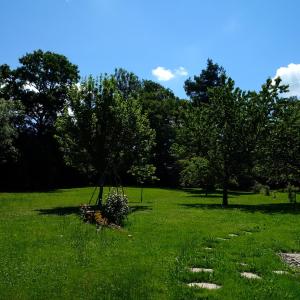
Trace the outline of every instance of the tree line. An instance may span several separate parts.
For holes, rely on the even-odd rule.
[[[238,88],[223,68],[209,59],[205,69],[184,83],[184,88],[189,99],[179,99],[172,91],[153,81],[139,79],[134,73],[118,68],[113,74],[101,74],[97,77],[80,78],[78,67],[70,62],[64,55],[38,50],[20,57],[18,67],[14,69],[5,64],[0,66],[0,183],[1,189],[38,189],[95,184],[101,187],[98,199],[101,203],[104,184],[116,185],[129,184],[170,186],[201,187],[207,192],[216,188],[223,188],[223,205],[228,203],[228,188],[248,189],[257,182],[277,187],[300,184],[300,104],[296,97],[284,97],[289,87],[282,84],[280,78],[273,80],[267,79],[259,91],[244,91]]]

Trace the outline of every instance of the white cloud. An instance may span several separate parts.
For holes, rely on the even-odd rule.
[[[175,76],[171,70],[170,70],[160,66],[152,70],[152,75],[156,77],[159,81],[168,81],[174,78]]]
[[[282,83],[284,84],[288,84],[289,86],[289,92],[285,95],[290,96],[295,96],[300,97],[300,64],[296,64],[292,63],[285,67],[281,67],[277,69],[275,77],[272,79],[279,77],[282,79]]]
[[[188,74],[187,70],[183,67],[179,67],[179,68],[175,70],[175,74],[179,76],[187,76]]]
[[[157,80],[162,81],[168,81],[175,78],[175,77],[182,76],[187,76],[188,74],[187,70],[183,67],[178,67],[180,68],[176,69],[173,71],[160,66],[152,70],[152,74]]]

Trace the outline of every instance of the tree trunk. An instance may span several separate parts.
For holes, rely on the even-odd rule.
[[[143,201],[143,186],[141,186],[141,204]]]
[[[223,182],[223,201],[222,205],[225,207],[229,206],[228,205],[228,178],[226,175]]]
[[[100,185],[100,187],[99,192],[97,200],[97,204],[99,207],[100,208],[102,207],[103,199],[103,192],[104,188],[103,185]]]
[[[103,201],[104,182],[104,174],[100,180],[99,187],[99,192],[97,200],[97,204],[101,210],[102,207]]]

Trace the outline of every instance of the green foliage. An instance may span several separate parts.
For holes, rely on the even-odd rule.
[[[0,164],[7,162],[8,160],[12,160],[16,159],[18,153],[18,149],[16,147],[15,142],[18,135],[18,125],[20,125],[20,120],[22,119],[23,111],[21,103],[19,101],[5,100],[0,98]]]
[[[14,89],[14,93],[10,97],[20,99],[25,108],[26,116],[26,127],[39,134],[43,134],[48,130],[52,129],[58,113],[62,110],[67,99],[68,91],[72,84],[76,83],[79,79],[78,69],[77,66],[70,63],[66,57],[49,51],[45,52],[41,50],[37,50],[27,54],[19,59],[21,66],[11,71],[13,80],[10,84]]]
[[[172,91],[155,82],[148,80],[144,80],[142,83],[142,87],[140,95],[143,111],[147,114],[151,128],[155,130],[156,133],[155,138],[155,145],[153,148],[153,155],[150,161],[156,168],[156,173],[162,184],[172,185],[177,184],[177,169],[176,162],[170,151],[171,147],[174,142],[176,134],[176,126],[180,121],[182,113],[185,109],[186,102],[176,98]]]
[[[224,85],[225,75],[225,71],[222,67],[217,64],[213,63],[214,62],[210,59],[207,60],[207,65],[206,69],[202,70],[199,76],[194,76],[193,80],[190,78],[185,81],[184,87],[187,95],[191,98],[192,102],[196,107],[202,104],[206,104],[210,102],[209,93],[209,89],[220,86]]]
[[[60,144],[67,163],[77,168],[87,174],[95,174],[103,179],[107,175],[117,176],[120,169],[126,167],[128,171],[132,165],[147,161],[147,157],[151,154],[151,149],[154,143],[154,131],[149,127],[149,123],[146,115],[142,113],[140,102],[136,99],[131,97],[126,100],[118,90],[117,83],[113,76],[105,76],[97,80],[90,77],[87,80],[83,81],[79,87],[73,86],[70,95],[70,101],[69,106],[66,106],[64,112],[59,118],[57,122],[57,138]]]
[[[292,98],[287,99],[279,98],[271,106],[272,111],[268,115],[268,120],[265,125],[265,131],[261,140],[259,140],[256,154],[257,160],[256,167],[256,171],[258,175],[273,184],[281,185],[285,185],[291,182],[300,182],[300,105],[299,101]]]
[[[104,214],[107,219],[111,222],[118,225],[122,225],[123,222],[129,213],[130,210],[128,204],[128,199],[126,195],[121,194],[117,192],[114,192],[110,194],[109,195],[103,209]]]
[[[215,180],[214,175],[214,171],[211,169],[209,161],[205,158],[201,157],[193,157],[188,160],[184,160],[180,161],[182,166],[182,170],[180,174],[181,185],[188,187],[201,187],[207,189],[214,186],[214,182]]]
[[[154,175],[156,170],[155,166],[154,166],[150,164],[145,164],[143,165],[133,165],[129,171],[127,172],[129,173],[136,178],[137,182],[142,185],[143,184],[147,182],[152,182],[156,180],[158,180],[158,178]]]

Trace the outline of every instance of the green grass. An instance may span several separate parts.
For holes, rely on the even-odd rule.
[[[88,202],[92,192],[92,188],[60,190],[47,193],[0,193],[0,299],[281,299],[300,299],[300,277],[296,270],[291,269],[283,263],[277,254],[282,251],[300,251],[300,208],[294,210],[288,202],[285,194],[277,193],[277,198],[245,193],[230,193],[230,206],[227,210],[220,207],[221,195],[215,194],[205,197],[195,190],[144,189],[144,203],[139,203],[139,189],[127,188],[126,192],[134,211],[129,217],[123,230],[103,229],[97,232],[95,226],[82,223],[77,213],[79,204]],[[212,291],[190,288],[184,283],[206,281],[223,285],[220,290]],[[192,274],[186,269],[193,266],[213,268],[214,274]],[[240,277],[240,271],[252,271],[262,276],[262,280],[248,280]],[[226,238],[230,232],[240,235],[227,241],[218,241],[216,237]],[[290,275],[275,275],[272,270],[288,270]],[[203,247],[214,247],[210,252]],[[241,261],[249,266],[240,266]],[[245,231],[254,232],[249,235]]]

